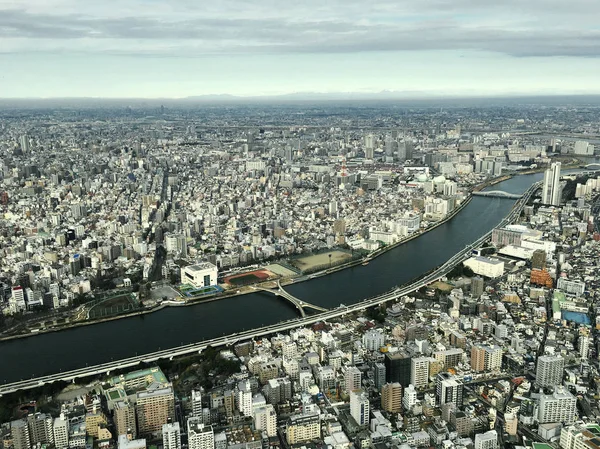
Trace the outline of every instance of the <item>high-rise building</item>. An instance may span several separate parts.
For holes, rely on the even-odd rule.
[[[478,276],[475,276],[471,278],[471,295],[476,298],[478,298],[483,294],[484,288],[484,281],[482,277]]]
[[[159,434],[162,430],[162,426],[170,420],[174,421],[175,417],[174,402],[174,395],[172,385],[162,385],[158,388],[144,390],[136,394],[136,405],[138,429],[139,435]]]
[[[54,444],[57,449],[64,449],[69,447],[69,422],[62,413],[61,416],[55,419],[53,425]]]
[[[579,354],[582,359],[586,359],[589,357],[590,335],[590,330],[584,327],[579,328],[578,345],[578,350]]]
[[[435,359],[428,357],[421,357],[417,358],[413,358],[411,361],[411,379],[410,383],[417,389],[426,388],[429,382],[429,370],[430,362]]]
[[[386,379],[386,369],[384,364],[382,363],[375,363],[374,368],[374,380],[375,386],[379,391],[385,383]]]
[[[391,383],[398,382],[404,387],[408,386],[411,382],[411,358],[407,354],[397,353],[393,354],[387,353],[384,361],[386,369],[386,382]]]
[[[542,394],[539,399],[538,416],[538,420],[540,424],[551,423],[565,423],[569,424],[574,422],[576,415],[576,407],[577,399],[567,390],[563,387],[557,387],[552,395],[548,395]]]
[[[127,400],[115,403],[113,419],[115,424],[117,436],[130,434],[133,438],[137,438],[137,429],[135,415],[135,406]]]
[[[463,393],[463,383],[456,377],[447,372],[440,372],[436,378],[436,389],[437,401],[440,406],[449,403],[453,403],[458,407],[462,407]]]
[[[352,366],[347,368],[344,375],[345,389],[346,392],[351,392],[361,388],[362,375],[360,370],[354,366]]]
[[[350,412],[352,416],[358,425],[363,426],[368,426],[370,419],[370,404],[368,396],[363,390],[355,390],[350,393]]]
[[[51,416],[43,413],[35,413],[27,417],[27,421],[30,441],[32,446],[35,446],[39,444],[50,444],[54,442],[53,423],[54,422]]]
[[[254,420],[256,429],[266,432],[267,436],[271,437],[275,437],[277,434],[277,415],[274,408],[273,404],[267,404],[260,407],[254,411]]]
[[[236,400],[237,409],[245,416],[252,416],[252,392],[249,380],[240,381],[238,385],[238,389],[237,393]]]
[[[542,195],[542,203],[548,205],[559,206],[561,202],[562,191],[560,183],[561,162],[551,163],[551,167],[546,170],[544,176]]]
[[[576,424],[562,428],[560,438],[560,448],[565,449],[594,449],[598,448],[598,436],[597,423],[591,424]]]
[[[400,413],[402,409],[402,386],[398,383],[388,383],[383,386],[381,394],[381,405],[382,409],[388,412],[393,413]]]
[[[534,251],[531,260],[531,265],[533,269],[536,269],[541,270],[546,268],[546,252],[543,250],[539,249]]]
[[[486,345],[474,345],[471,350],[471,366],[472,370],[477,372],[486,370],[489,371],[499,370],[502,362],[502,348],[495,345],[490,346]]]
[[[11,421],[10,426],[11,435],[13,442],[13,449],[29,449],[31,448],[29,432],[27,421],[24,419],[19,419],[21,420]]]
[[[22,153],[27,155],[30,151],[30,141],[28,136],[26,135],[22,135],[19,140],[20,145]]]
[[[175,422],[173,423],[167,423],[162,426],[163,449],[181,449],[181,435],[179,422]]]
[[[490,431],[483,433],[475,435],[474,445],[474,449],[495,449],[499,447],[498,442],[498,435],[496,430],[490,430]]]
[[[198,417],[190,417],[187,422],[188,438],[188,445],[189,449],[214,449],[214,431],[211,425],[204,425]]]
[[[536,376],[535,384],[541,387],[548,387],[562,384],[564,365],[564,360],[560,355],[553,356],[549,355],[539,356],[537,361]]]

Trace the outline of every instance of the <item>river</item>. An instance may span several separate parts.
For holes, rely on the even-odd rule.
[[[102,363],[212,338],[293,318],[298,316],[295,308],[286,301],[267,293],[255,293],[187,307],[169,307],[153,313],[28,337],[0,342],[0,383],[6,383]],[[394,286],[404,284],[448,260],[456,253],[494,227],[509,213],[514,201],[496,198],[474,197],[470,203],[450,221],[425,234],[394,249],[373,260],[366,266],[361,265],[307,281],[285,287],[291,294],[306,301],[329,308],[337,306],[341,303],[348,305],[389,290]],[[511,193],[522,193],[534,182],[544,178],[542,173],[518,176],[493,186],[492,190],[504,190]]]

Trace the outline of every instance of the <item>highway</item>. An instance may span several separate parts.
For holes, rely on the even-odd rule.
[[[96,365],[5,384],[0,387],[0,396],[21,390],[33,388],[58,381],[72,381],[76,379],[101,374],[109,375],[112,370],[133,367],[141,363],[151,363],[163,359],[172,359],[180,356],[200,353],[209,346],[213,347],[234,344],[238,342],[313,324],[317,322],[330,320],[374,306],[389,302],[416,291],[442,278],[456,266],[471,256],[472,250],[480,246],[490,238],[493,230],[491,230],[430,273],[408,285],[396,288],[380,295],[369,298],[350,306],[341,306],[326,312],[300,318],[296,318],[260,328],[248,330],[225,336],[142,355]],[[500,222],[497,227],[503,227],[513,222],[519,215],[531,197],[541,186],[541,181],[532,185],[515,204],[509,215]]]

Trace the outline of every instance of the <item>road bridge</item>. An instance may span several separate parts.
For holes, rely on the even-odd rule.
[[[494,190],[492,191],[476,191],[472,192],[472,195],[476,196],[491,197],[503,198],[512,199],[518,199],[522,197],[522,195],[518,194],[512,194],[504,191]]]
[[[263,291],[274,294],[274,295],[283,297],[294,305],[299,311],[302,317],[306,317],[305,309],[307,308],[315,310],[322,312],[327,312],[328,309],[303,301],[295,297],[285,290],[281,285],[280,280],[277,280],[275,289],[265,287],[257,286],[251,287],[256,290]]]
[[[0,386],[0,396],[22,390],[34,388],[58,381],[71,381],[96,375],[110,375],[111,371],[126,368],[135,368],[141,363],[153,363],[159,360],[169,360],[180,356],[200,353],[209,346],[214,347],[231,345],[240,341],[248,340],[290,330],[296,328],[313,324],[317,322],[335,319],[371,307],[399,299],[439,280],[459,264],[471,256],[473,249],[478,247],[490,238],[493,230],[490,231],[452,257],[442,265],[422,277],[403,287],[397,287],[389,291],[349,306],[342,305],[338,307],[319,314],[285,321],[260,328],[243,331],[229,335],[158,351],[151,353],[96,365],[19,381],[5,384]],[[541,181],[529,188],[515,204],[509,215],[498,224],[500,228],[512,223],[518,218],[523,208],[532,196],[541,186]]]

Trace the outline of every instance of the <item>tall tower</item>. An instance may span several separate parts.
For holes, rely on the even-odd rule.
[[[536,378],[535,384],[542,387],[546,387],[558,385],[562,385],[563,372],[564,366],[564,359],[560,356],[555,356],[545,355],[539,357],[537,361]]]
[[[562,193],[560,183],[561,162],[551,163],[551,167],[545,171],[543,184],[542,199],[542,203],[547,205],[560,206],[561,198]]]
[[[370,418],[370,403],[367,394],[362,390],[355,390],[350,393],[350,408],[351,414],[354,419],[359,426],[368,426]]]

